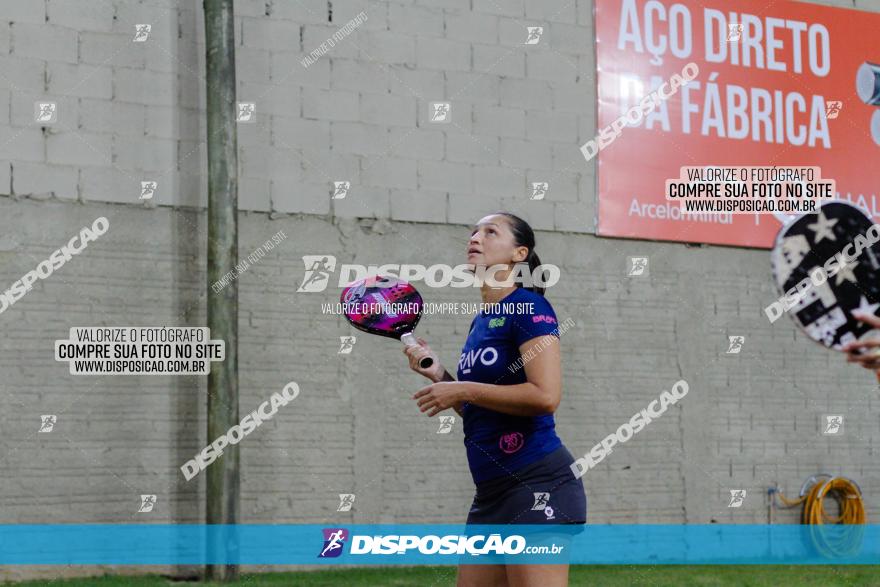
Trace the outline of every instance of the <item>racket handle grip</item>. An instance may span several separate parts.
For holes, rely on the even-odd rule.
[[[411,333],[406,333],[402,335],[400,340],[407,346],[420,346],[415,336]],[[433,364],[433,359],[429,357],[423,357],[419,362],[420,368],[425,369],[430,368]]]

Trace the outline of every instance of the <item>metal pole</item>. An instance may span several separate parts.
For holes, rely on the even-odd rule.
[[[225,339],[226,351],[225,361],[213,363],[208,380],[207,427],[208,442],[224,434],[239,421],[238,399],[237,342],[238,294],[236,280],[232,281],[217,293],[210,286],[234,268],[238,260],[237,209],[238,181],[233,0],[204,0],[206,52],[207,152],[208,170],[207,317],[212,339]],[[221,456],[206,471],[206,522],[210,525],[217,524],[232,525],[238,523],[240,496],[239,453],[237,445],[228,445]],[[209,554],[232,553],[238,549],[235,532],[216,534],[207,545]],[[237,564],[218,564],[206,566],[206,579],[226,581],[238,580],[239,569]]]

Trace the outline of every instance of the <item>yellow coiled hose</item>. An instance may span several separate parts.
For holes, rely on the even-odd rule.
[[[856,531],[830,534],[821,530],[821,526],[827,524],[852,525],[864,525],[867,521],[864,505],[860,489],[856,483],[846,478],[821,475],[826,479],[809,478],[804,486],[811,481],[815,481],[809,491],[805,495],[803,487],[799,499],[787,499],[779,490],[775,491],[782,503],[789,508],[803,503],[801,523],[810,526],[814,544],[819,552],[827,556],[845,556],[857,552],[860,547],[864,528],[860,528]],[[824,509],[824,497],[832,497],[837,503],[841,515],[833,516]]]

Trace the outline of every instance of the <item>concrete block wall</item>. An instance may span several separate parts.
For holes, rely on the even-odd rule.
[[[241,208],[252,211],[383,218],[439,223],[471,221],[477,207],[506,208],[528,215],[538,229],[594,233],[594,164],[586,164],[576,147],[595,132],[595,79],[590,2],[448,2],[320,1],[286,2],[243,0],[235,4],[238,101],[256,103],[256,123],[239,125]],[[10,85],[0,92],[0,128],[4,165],[0,193],[74,200],[199,207],[206,204],[206,167],[203,11],[200,2],[34,0],[6,4],[0,31],[0,62]],[[300,61],[362,11],[367,20],[307,68]],[[58,123],[42,128],[34,123],[33,108],[38,99],[58,102]],[[451,123],[430,123],[430,101],[451,103]],[[353,188],[345,201],[330,201],[333,180],[351,180]],[[532,181],[549,181],[550,190],[544,201],[529,201]],[[538,23],[546,27],[539,45],[524,45],[527,27]],[[138,201],[141,180],[159,182],[152,202]],[[147,42],[132,43],[135,23],[152,26]]]
[[[280,1],[238,0],[236,6],[238,100],[256,102],[257,122],[239,125],[241,256],[282,229],[289,239],[240,277],[241,413],[295,379],[303,395],[242,444],[244,522],[455,522],[463,520],[472,494],[459,429],[437,436],[435,420],[419,417],[408,395],[424,383],[407,369],[396,343],[360,338],[353,355],[336,355],[340,336],[352,332],[340,317],[321,314],[320,303],[335,301],[337,293],[297,294],[306,254],[332,253],[342,263],[461,263],[467,224],[500,207],[521,214],[537,229],[541,259],[561,266],[563,281],[547,295],[560,316],[577,324],[564,338],[565,397],[557,417],[561,437],[578,457],[682,377],[691,385],[686,399],[613,453],[586,477],[591,523],[764,523],[767,515],[766,488],[776,482],[790,496],[808,476],[822,471],[856,478],[864,491],[870,520],[877,516],[880,476],[872,459],[880,428],[874,379],[803,339],[786,320],[769,325],[761,309],[773,300],[766,251],[595,238],[595,163],[586,163],[576,147],[595,134],[595,85],[591,2],[578,0]],[[0,451],[4,468],[17,472],[0,480],[4,522],[197,522],[202,516],[203,477],[185,483],[178,467],[204,445],[205,380],[191,377],[74,377],[52,358],[53,343],[75,325],[199,325],[205,322],[205,105],[203,17],[198,1],[5,0],[0,17],[0,275],[4,290],[96,217],[107,216],[110,232],[1,315]],[[470,316],[426,316],[419,330],[453,367],[465,337]],[[306,69],[300,61],[362,10],[368,20]],[[59,123],[41,128],[32,122],[35,100],[58,101]],[[821,436],[817,426],[822,413],[844,413],[847,431],[840,437]],[[430,301],[480,301],[476,291],[426,291]],[[450,101],[452,122],[440,125],[428,121],[430,101]],[[629,255],[649,256],[650,277],[625,277]],[[153,514],[136,514],[141,492],[160,496]],[[59,414],[55,433],[36,434],[40,414]],[[550,191],[543,201],[528,200],[532,181],[550,181]],[[526,25],[545,27],[539,45],[523,46]],[[332,181],[352,181],[349,197],[331,201]],[[138,200],[141,180],[160,183],[153,201]],[[353,512],[337,513],[338,493],[357,494]],[[58,569],[19,569],[4,577],[53,576]],[[730,489],[748,490],[743,508],[727,508]],[[133,44],[134,24],[152,24],[149,41]],[[741,354],[726,354],[730,334],[747,337]],[[777,522],[797,522],[797,510],[777,513]],[[854,6],[880,11],[875,0]]]

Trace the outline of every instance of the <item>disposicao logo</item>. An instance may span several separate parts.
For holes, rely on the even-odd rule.
[[[342,554],[344,544],[349,535],[348,529],[340,528],[326,528],[322,530],[324,536],[323,547],[317,558],[333,558],[338,557]]]

